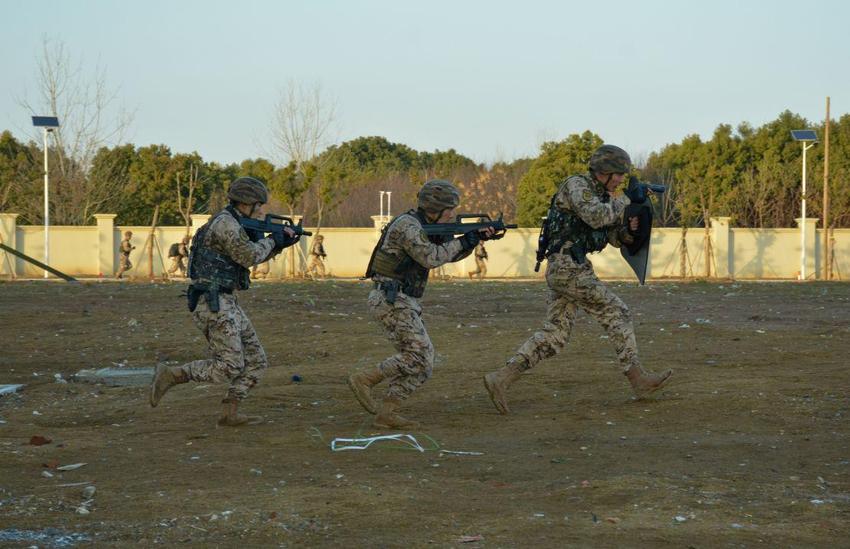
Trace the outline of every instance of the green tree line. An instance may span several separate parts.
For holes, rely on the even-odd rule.
[[[371,226],[370,216],[378,213],[379,191],[392,191],[393,214],[414,207],[417,190],[426,179],[437,177],[453,180],[462,190],[462,211],[494,215],[501,213],[524,226],[537,226],[556,188],[569,174],[584,172],[592,151],[605,141],[591,130],[542,144],[538,156],[484,166],[455,151],[419,151],[379,136],[361,137],[329,147],[307,163],[276,166],[265,158],[247,159],[239,163],[223,164],[203,159],[199,153],[174,152],[166,145],[137,146],[130,144],[100,148],[89,165],[81,168],[86,177],[65,178],[57,167],[64,151],[50,148],[51,220],[54,224],[91,225],[95,213],[118,213],[118,225],[145,225],[151,222],[155,208],[159,206],[159,224],[187,225],[191,213],[214,213],[226,203],[226,188],[234,178],[248,174],[268,183],[273,199],[272,210],[305,216],[305,223],[314,226]],[[692,134],[651,154],[635,170],[642,179],[666,184],[669,188],[662,201],[655,201],[659,225],[689,227],[702,226],[711,216],[731,216],[736,227],[792,227],[800,213],[801,145],[791,139],[791,129],[813,128],[823,140],[824,123],[814,124],[788,110],[762,126],[720,124],[708,140]],[[0,211],[20,213],[23,224],[37,224],[42,222],[42,151],[38,143],[18,141],[8,130],[0,134]],[[850,114],[830,123],[831,220],[834,227],[850,227]],[[822,142],[807,152],[809,217],[822,216],[824,149]]]

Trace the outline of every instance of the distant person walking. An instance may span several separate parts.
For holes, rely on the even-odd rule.
[[[130,231],[126,231],[119,247],[119,269],[116,275],[117,279],[123,279],[123,273],[133,268],[133,264],[130,260],[130,254],[136,247],[130,244],[133,233]]]
[[[171,259],[171,265],[167,272],[169,276],[172,275],[179,270],[182,277],[185,277],[187,268],[186,263],[189,253],[189,246],[190,238],[187,234],[179,243],[173,243],[169,249],[169,259]]]
[[[482,240],[476,247],[474,253],[474,257],[476,265],[476,270],[468,273],[470,279],[476,277],[479,279],[483,279],[486,275],[487,271],[486,260],[488,259],[488,255]]]
[[[310,253],[311,258],[307,270],[307,274],[312,278],[324,278],[326,273],[325,268],[324,261],[327,255],[323,245],[324,237],[323,235],[317,235],[313,241]]]

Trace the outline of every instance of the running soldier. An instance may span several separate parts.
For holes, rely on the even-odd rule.
[[[384,229],[367,268],[366,276],[373,280],[374,288],[368,295],[368,304],[370,311],[399,353],[382,361],[375,369],[353,374],[349,378],[348,383],[358,401],[370,413],[375,414],[374,427],[405,430],[419,425],[399,415],[397,411],[403,401],[411,396],[431,375],[434,362],[434,349],[421,318],[422,310],[418,300],[423,295],[430,270],[446,263],[458,261],[468,256],[482,238],[490,238],[495,232],[491,229],[467,233],[458,238],[427,237],[422,224],[444,223],[452,221],[460,196],[456,186],[444,180],[430,180],[424,184],[418,195],[418,209],[409,211],[394,218]],[[385,379],[390,381],[380,409],[371,396],[371,388]]]
[[[167,271],[168,275],[172,275],[179,270],[182,278],[186,276],[186,261],[189,255],[188,244],[189,246],[190,238],[187,234],[179,243],[172,244],[169,249],[169,257],[172,263],[170,267]]]
[[[323,245],[324,237],[323,235],[317,235],[314,240],[311,247],[310,254],[311,258],[307,268],[307,274],[312,278],[325,278],[325,268],[324,261],[327,255]]]
[[[474,253],[474,257],[476,265],[476,270],[468,273],[470,279],[476,276],[479,280],[485,278],[487,271],[486,260],[488,259],[488,255],[482,240],[476,247]]]
[[[257,384],[268,365],[265,352],[250,321],[238,303],[234,290],[246,290],[249,285],[249,267],[267,260],[300,239],[289,229],[285,229],[286,235],[273,233],[273,237],[263,238],[261,234],[248,234],[238,220],[243,217],[262,217],[261,206],[269,200],[267,190],[263,182],[249,177],[242,177],[233,182],[228,191],[229,205],[198,230],[192,241],[189,265],[190,286],[187,291],[189,307],[196,325],[206,337],[212,358],[190,362],[180,366],[158,365],[150,388],[150,403],[154,408],[172,386],[190,381],[203,382],[230,382],[218,424],[224,426],[235,426],[260,422],[262,418],[238,414],[238,406],[247,396],[251,388]]]
[[[133,268],[133,264],[130,260],[130,252],[136,248],[130,242],[133,234],[132,231],[125,231],[123,240],[120,242],[119,251],[120,255],[119,260],[119,269],[116,275],[117,279],[123,279],[123,273]]]
[[[506,397],[508,387],[539,362],[560,352],[568,343],[578,308],[582,308],[604,328],[617,353],[620,364],[634,391],[639,398],[662,388],[671,377],[672,369],[659,374],[647,372],[640,365],[634,331],[629,310],[623,301],[598,279],[586,254],[601,251],[608,244],[616,246],[633,242],[633,234],[638,231],[638,217],[629,218],[627,227],[623,225],[623,215],[630,198],[618,191],[631,167],[630,158],[624,150],[612,145],[603,145],[594,152],[589,163],[589,173],[569,177],[560,186],[552,201],[546,223],[549,233],[546,279],[549,288],[547,318],[542,327],[520,346],[504,367],[484,376],[484,384],[497,410],[503,414],[509,413]]]

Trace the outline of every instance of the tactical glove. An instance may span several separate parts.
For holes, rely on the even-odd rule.
[[[633,204],[643,204],[647,198],[647,192],[645,184],[641,183],[637,177],[631,175],[626,189],[625,189],[624,193],[630,200]]]
[[[287,247],[291,246],[296,243],[300,240],[300,236],[296,235],[292,237],[288,236],[284,231],[278,232],[276,231],[272,233],[272,237],[275,243],[275,250],[280,251]]]
[[[459,239],[461,242],[462,250],[466,251],[474,249],[480,241],[481,239],[480,233],[477,231],[471,231],[462,235]]]

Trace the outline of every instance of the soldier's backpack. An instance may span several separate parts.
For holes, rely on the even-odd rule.
[[[169,248],[168,256],[169,258],[176,257],[180,256],[179,249],[179,243],[173,243]]]

